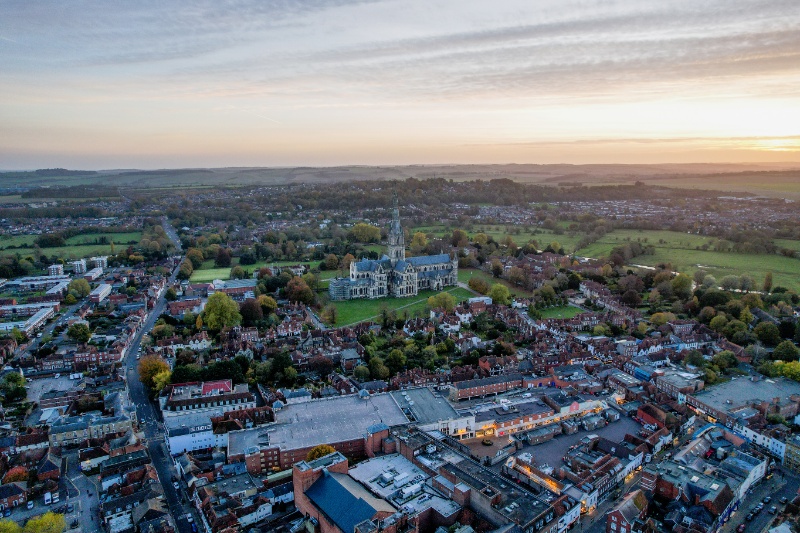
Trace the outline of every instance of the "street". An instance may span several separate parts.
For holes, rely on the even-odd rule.
[[[140,329],[135,336],[124,362],[126,380],[130,399],[136,407],[137,417],[141,429],[144,435],[152,463],[155,467],[162,485],[167,505],[175,521],[177,529],[180,533],[191,533],[191,528],[185,516],[192,511],[191,505],[182,503],[183,498],[172,484],[173,478],[177,473],[166,449],[160,412],[155,408],[138,376],[136,355],[140,347],[143,335],[151,330],[158,318],[165,311],[166,301],[162,294]],[[180,251],[180,243],[174,230],[165,218],[163,227]],[[175,282],[178,270],[177,266],[170,276],[168,286]]]

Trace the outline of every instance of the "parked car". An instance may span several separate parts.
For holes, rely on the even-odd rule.
[[[777,514],[777,507],[773,505],[774,506],[771,506],[768,512],[771,514]]]
[[[6,517],[10,517],[11,513],[11,509],[10,508],[6,508],[3,512],[3,516]]]
[[[748,522],[752,521],[755,515],[755,513],[751,512],[745,516],[745,521]]]
[[[761,501],[765,504],[767,504],[771,502],[772,498],[769,496],[767,496]]]
[[[74,511],[74,505],[70,503],[70,504],[67,505],[67,512],[71,513],[72,512]]]
[[[746,529],[746,524],[742,523],[737,528],[737,533],[743,533]]]
[[[173,485],[176,490],[179,490],[180,487],[178,482],[177,481],[173,481]]]
[[[27,509],[32,509],[34,506],[34,502],[33,500],[29,500],[27,503]]]
[[[779,501],[782,504],[784,504],[788,503],[788,498],[786,497],[781,497]]]

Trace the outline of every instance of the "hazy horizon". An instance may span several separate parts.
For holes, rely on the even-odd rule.
[[[151,1],[126,4],[61,3],[50,0],[36,3],[20,1],[5,4],[0,30],[0,168],[19,170],[58,167],[89,170],[246,167],[454,165],[463,164],[525,164],[800,163],[800,14],[792,1],[751,2],[739,1],[652,3],[623,0],[613,3],[507,1],[499,5],[478,2],[318,0],[286,2],[241,1],[223,5],[208,0],[177,5]]]

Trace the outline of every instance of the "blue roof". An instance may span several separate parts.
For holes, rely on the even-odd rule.
[[[449,254],[439,254],[437,255],[423,256],[413,257],[407,258],[407,261],[414,266],[433,265],[433,264],[450,263],[451,261]]]
[[[336,480],[328,471],[324,470],[322,476],[304,493],[326,516],[332,522],[344,532],[351,533],[355,531],[356,525],[366,520],[370,520],[378,512],[373,507],[361,498],[357,498]]]

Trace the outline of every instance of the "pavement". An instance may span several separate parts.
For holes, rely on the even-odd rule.
[[[773,474],[771,480],[764,479],[751,488],[750,492],[729,521],[720,529],[720,533],[730,533],[735,532],[737,527],[742,523],[746,524],[746,532],[751,533],[765,531],[777,516],[768,512],[771,506],[775,505],[780,513],[786,506],[778,502],[782,496],[790,500],[796,496],[800,481],[800,476],[780,469]],[[768,496],[772,497],[772,501],[764,505],[764,509],[753,518],[752,522],[746,522],[744,517]]]

